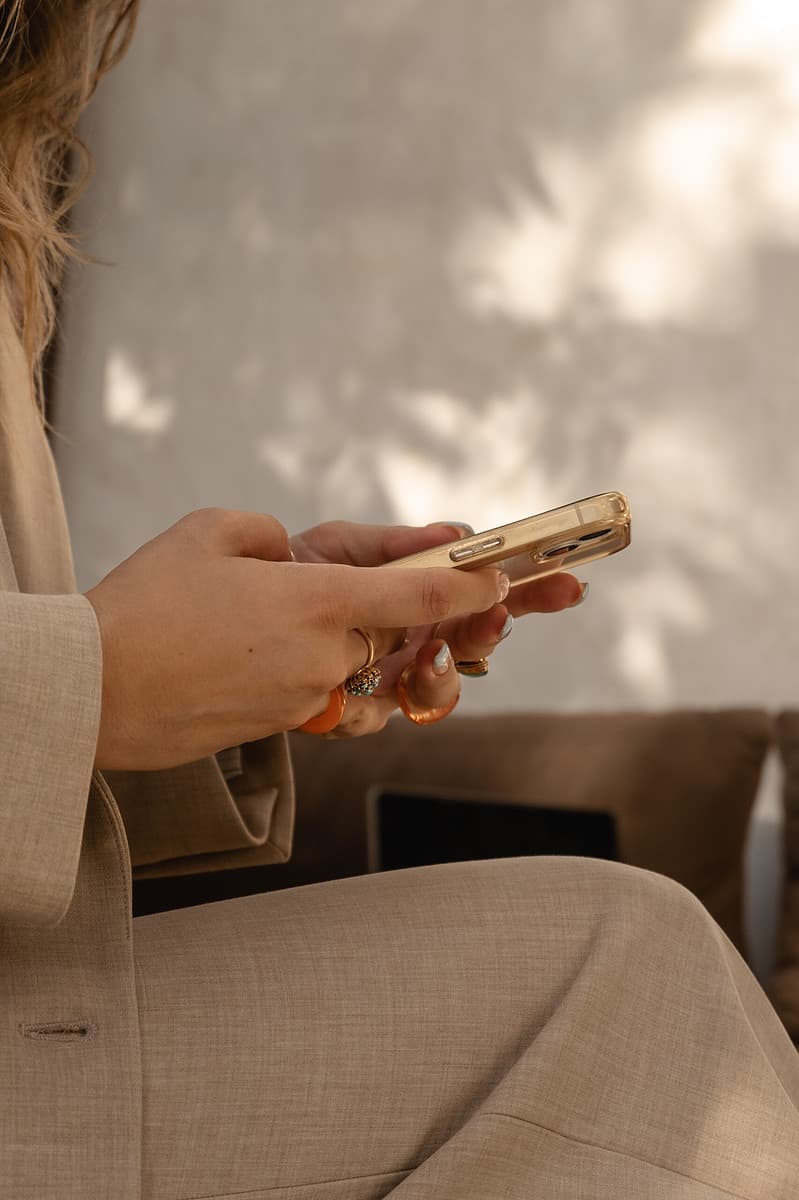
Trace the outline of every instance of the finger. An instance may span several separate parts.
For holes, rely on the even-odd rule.
[[[467,572],[447,568],[386,566],[371,568],[330,567],[336,587],[335,595],[329,595],[327,604],[345,627],[403,628],[437,623],[458,615],[483,611],[505,598],[509,586],[507,577],[490,567]],[[304,568],[298,563],[295,570]]]
[[[420,711],[446,706],[456,700],[460,692],[460,678],[457,673],[449,646],[443,639],[438,639],[425,644],[417,654],[413,668],[406,677],[406,689],[413,709]]]
[[[536,612],[541,613],[561,611],[573,606],[583,598],[583,584],[572,575],[567,573],[559,573],[554,575],[531,581],[512,588],[505,603],[507,608],[514,617]]]
[[[499,643],[510,634],[514,618],[532,612],[557,612],[581,602],[587,587],[568,573],[562,573],[511,589],[504,605],[497,605],[487,612],[458,618],[442,623],[436,632],[450,643],[455,661],[478,659],[489,656]]]
[[[192,540],[199,541],[207,549],[226,556],[255,558],[267,561],[291,561],[292,555],[288,532],[276,518],[268,514],[219,508],[204,508],[192,512],[177,523]]]
[[[460,680],[454,668],[451,652],[444,641],[438,639],[425,645],[417,654],[413,670],[408,673],[406,685],[410,702],[414,709],[420,711],[449,705],[460,694]],[[343,719],[329,737],[351,737],[362,736],[380,731],[398,706],[396,692],[393,687],[384,694],[377,694],[367,698],[348,698]]]
[[[379,660],[391,655],[396,649],[399,642],[404,640],[404,630],[384,630],[371,628],[364,629],[362,634],[357,628],[348,632],[348,677],[365,668],[370,662],[375,663]],[[374,648],[374,656],[370,656],[370,648],[367,641],[367,636],[371,641]]]
[[[401,646],[380,661],[382,676],[382,681],[375,695],[387,695],[392,693],[403,670],[414,660],[419,649],[432,638],[434,626],[427,626],[414,630],[409,630]]]
[[[385,557],[383,562],[388,562],[441,545],[456,541],[473,534],[474,530],[468,524],[460,522],[435,522],[423,527],[397,526],[387,528],[384,543]]]
[[[380,697],[358,698],[348,697],[344,716],[340,724],[326,737],[333,738],[348,738],[364,736],[379,732],[397,708],[396,696]]]
[[[513,618],[504,604],[498,604],[486,612],[472,615],[443,623],[437,631],[440,636],[448,641],[455,661],[468,660],[474,661],[489,656],[500,642],[510,635],[513,624]]]
[[[301,557],[307,561],[342,563],[361,567],[382,565],[399,558],[460,539],[472,528],[460,523],[437,523],[423,527],[356,524],[339,520],[321,524],[305,534],[297,535],[294,540],[304,548]]]

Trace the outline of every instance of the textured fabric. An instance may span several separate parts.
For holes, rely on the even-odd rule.
[[[696,894],[741,950],[743,946],[742,913],[742,861],[747,828],[766,753],[774,738],[771,715],[755,709],[702,712],[563,714],[531,713],[451,718],[421,732],[399,717],[364,745],[353,741],[321,741],[298,734],[290,736],[299,800],[296,856],[286,872],[292,882],[303,883],[367,871],[366,792],[377,783],[473,798],[575,810],[606,811],[614,815],[622,861],[673,877]]]
[[[774,1004],[794,1041],[799,1045],[799,711],[786,711],[777,717],[777,737],[784,770],[783,797],[785,825],[784,845],[785,861],[785,885],[777,962],[770,990]]]
[[[139,1200],[141,1101],[139,1035],[131,947],[131,866],[122,815],[102,775],[92,771],[101,698],[101,647],[94,611],[85,597],[77,595],[66,523],[52,456],[29,391],[24,357],[0,293],[0,1017],[0,1198],[10,1200]],[[212,759],[197,768],[197,783],[191,796],[162,784],[157,773],[134,773],[122,781],[143,828],[157,796],[174,805],[163,846],[150,837],[151,856],[162,860],[213,844],[202,824],[217,829],[237,807],[230,786],[241,796],[241,811],[247,852],[285,858],[290,843],[293,799],[283,738],[273,738],[238,755],[235,748],[221,755],[222,772]],[[226,865],[236,865],[233,848],[224,855]],[[187,833],[185,846],[180,839],[181,818]]]
[[[0,591],[0,796],[0,921],[52,926],[62,919],[71,900],[78,869],[86,804],[99,725],[102,670],[98,627],[92,607],[84,596],[32,596]]]
[[[136,878],[195,873],[287,861],[291,849],[294,812],[290,763],[284,738],[275,738],[252,743],[178,768],[148,773],[104,772],[123,814]]]
[[[357,878],[138,918],[133,927],[143,1058],[143,1200],[246,1195],[249,1200],[396,1196],[398,1200],[665,1199],[795,1200],[799,1190],[799,1059],[755,980],[724,934],[687,890],[658,875],[594,860],[540,858],[450,865]]]
[[[0,738],[0,1196],[12,1200],[139,1200],[141,1090],[138,1024],[131,952],[130,871],[124,831],[118,810],[100,775],[91,776],[100,699],[100,649],[93,609],[83,596],[76,595],[67,531],[52,459],[28,387],[23,355],[0,302]]]
[[[83,845],[72,903],[63,920],[54,928],[31,928],[0,920],[0,1187],[2,1200],[138,1200],[140,1193],[141,1079],[137,1009],[132,965],[129,869],[124,829],[101,776],[95,774],[89,797]]]
[[[67,530],[54,466],[29,389],[24,359],[0,286],[0,920],[52,926],[63,917],[74,891],[100,712],[101,654],[96,618],[85,597],[57,594],[74,592],[74,578]]]
[[[3,289],[0,281],[0,521],[3,531],[0,541],[0,589],[40,594],[75,592],[75,582],[70,543],[57,475],[38,411],[31,396],[23,351],[11,323]]]

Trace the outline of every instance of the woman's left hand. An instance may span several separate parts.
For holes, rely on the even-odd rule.
[[[486,611],[407,631],[405,641],[398,651],[380,660],[382,683],[369,699],[348,696],[344,717],[331,736],[359,736],[381,730],[399,705],[397,686],[400,674],[413,662],[413,669],[406,674],[407,690],[414,710],[446,707],[458,699],[461,678],[454,665],[456,661],[474,661],[489,656],[510,631],[514,618],[533,612],[556,612],[573,606],[583,598],[583,587],[573,575],[560,573],[513,588],[505,603],[499,603]],[[376,566],[465,536],[466,528],[442,522],[423,527],[366,525],[332,520],[290,538],[293,552],[297,561],[362,566]]]

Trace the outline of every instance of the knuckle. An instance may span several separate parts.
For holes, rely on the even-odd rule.
[[[204,542],[225,526],[225,522],[229,516],[229,511],[219,507],[203,507],[192,511],[185,515],[178,523],[188,535],[198,541]]]
[[[422,580],[422,604],[424,612],[431,622],[442,621],[451,615],[454,607],[451,592],[444,579],[431,569]]]
[[[367,719],[362,712],[359,711],[348,715],[345,722],[342,726],[342,732],[349,738],[360,737],[368,732],[367,725]]]
[[[227,510],[217,506],[207,506],[192,511],[184,519],[196,524],[209,528],[218,525],[226,518],[228,514]]]
[[[327,521],[314,526],[312,532],[314,545],[330,562],[338,561],[342,545],[345,540],[346,523],[341,521]]]
[[[240,521],[240,527],[243,533],[247,528],[253,528],[253,521],[257,519],[258,525],[257,532],[259,541],[261,540],[266,543],[272,548],[271,553],[277,556],[287,559],[291,558],[291,543],[288,531],[281,521],[272,514],[257,514],[257,518],[253,514],[241,513],[237,515]]]
[[[372,723],[371,732],[377,733],[382,731],[386,726],[388,722],[390,713],[384,712],[374,717]]]
[[[325,538],[337,537],[343,533],[345,529],[345,522],[337,520],[331,520],[320,523],[317,528],[317,532]]]
[[[384,727],[385,721],[380,715],[375,713],[366,701],[351,712],[346,724],[346,732],[348,737],[361,737],[375,733]]]
[[[190,542],[198,546],[205,545],[211,537],[219,519],[218,515],[222,510],[208,507],[192,510],[176,522],[175,529],[180,531],[183,536]]]
[[[339,635],[346,626],[344,600],[338,589],[333,585],[322,590],[313,597],[315,623],[318,629],[325,635],[329,636],[334,634]]]
[[[324,635],[329,635],[340,629],[339,608],[332,597],[324,597],[319,600],[315,610],[315,623]]]
[[[291,551],[289,534],[284,525],[273,515],[251,511],[218,507],[208,507],[196,510],[185,518],[186,530],[195,540],[232,550],[245,556],[290,559]]]
[[[261,519],[266,526],[278,537],[283,538],[288,545],[289,537],[287,529],[279,519],[272,514],[260,514]]]

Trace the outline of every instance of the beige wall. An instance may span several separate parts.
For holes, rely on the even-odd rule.
[[[576,612],[527,621],[464,703],[470,709],[757,704],[778,707],[797,703],[797,348],[796,296],[799,279],[799,6],[771,0],[307,0],[161,0],[146,7],[131,57],[103,89],[85,127],[100,162],[96,182],[78,215],[93,251],[117,263],[72,277],[57,422],[70,442],[58,448],[82,582],[86,587],[137,545],[193,506],[217,504],[274,511],[293,529],[332,515],[361,520],[464,520],[485,527],[610,487],[628,491],[634,511],[634,546],[619,558],[590,567],[591,599]],[[761,810],[761,853],[773,855],[774,780]]]

